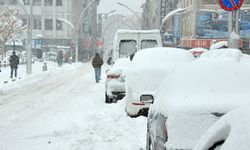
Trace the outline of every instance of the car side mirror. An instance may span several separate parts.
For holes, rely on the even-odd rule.
[[[153,104],[154,100],[154,99],[153,95],[141,95],[140,100],[142,103],[149,103]]]

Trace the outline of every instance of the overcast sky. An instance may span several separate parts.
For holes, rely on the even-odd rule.
[[[117,4],[117,2],[120,2],[128,6],[132,9],[137,12],[142,12],[141,6],[145,0],[100,0],[100,4],[98,10],[99,13],[106,13],[111,11],[112,10],[117,9],[116,13],[121,14],[127,15],[131,14],[131,12],[125,8]]]

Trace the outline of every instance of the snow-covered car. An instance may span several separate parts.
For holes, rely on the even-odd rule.
[[[221,49],[226,48],[228,47],[228,41],[221,41],[217,42],[216,44],[216,42],[210,46],[210,50],[220,49],[223,48]]]
[[[234,49],[221,49],[219,50],[213,50],[203,53],[200,58],[176,68],[172,73],[167,75],[160,87],[158,93],[155,95],[144,95],[141,97],[141,101],[150,102],[154,102],[149,111],[147,127],[147,150],[157,149],[181,149],[192,150],[197,142],[207,130],[211,126],[223,115],[234,108],[245,103],[250,100],[250,82],[249,78],[250,74],[250,56],[241,53],[241,51]]]
[[[201,47],[198,47],[194,48],[187,50],[192,53],[193,56],[197,58],[198,56],[199,58],[201,54],[208,51],[207,49]]]
[[[105,84],[105,102],[108,103],[117,102],[117,100],[121,100],[125,95],[125,79],[123,73],[124,70],[128,67],[131,62],[130,62],[129,58],[120,58],[122,59],[117,59],[111,69],[107,70],[107,74]]]
[[[131,67],[128,68],[126,72],[126,94],[125,99],[126,101],[125,110],[128,116],[132,117],[136,117],[142,115],[147,116],[148,111],[150,104],[146,103],[140,101],[140,97],[145,93],[153,94],[157,92],[159,86],[166,74],[176,67],[178,65],[180,65],[190,61],[195,60],[191,53],[183,49],[173,48],[169,48],[171,47],[166,48],[160,47],[162,48],[153,48],[145,49],[136,53],[131,63]]]
[[[250,149],[250,145],[249,141],[250,137],[250,116],[249,118],[250,110],[250,104],[246,104],[246,106],[242,106],[235,109],[231,111],[224,116],[212,126],[200,140],[196,146],[195,146],[194,150],[248,150]]]

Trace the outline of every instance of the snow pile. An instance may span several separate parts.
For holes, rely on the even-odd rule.
[[[174,48],[148,48],[150,49],[145,49],[142,51],[138,51],[135,55],[132,61],[131,66],[126,72],[126,86],[127,86],[134,92],[140,93],[141,92],[150,92],[155,91],[168,71],[171,71],[175,67],[190,61],[194,60],[194,57],[188,52],[186,50]]]
[[[203,136],[195,147],[194,150],[202,150],[210,148],[213,144],[219,141],[224,140],[226,140],[220,149],[221,150],[233,150],[237,149],[244,150],[248,150],[250,146],[249,140],[250,138],[250,121],[249,117],[250,111],[249,102],[246,106],[242,106],[233,110],[224,116],[209,129],[204,136]]]
[[[154,104],[151,108],[152,109],[157,112],[169,116],[167,123],[169,134],[168,144],[177,148],[193,148],[197,141],[206,130],[216,119],[211,113],[225,113],[239,105],[245,104],[250,98],[249,87],[250,89],[250,82],[249,78],[250,74],[250,67],[249,65],[250,57],[242,54],[239,50],[229,49],[223,49],[221,50],[213,50],[203,54],[200,58],[176,68],[172,73],[167,75],[160,88]],[[182,124],[178,123],[182,121]]]

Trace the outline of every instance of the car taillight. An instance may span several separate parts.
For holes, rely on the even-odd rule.
[[[114,79],[116,79],[120,77],[120,75],[114,74],[109,74],[108,73],[107,78]]]
[[[168,131],[166,126],[163,130],[164,130],[164,134],[167,140],[168,136]]]

